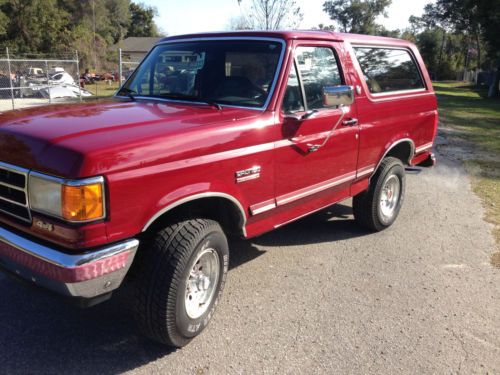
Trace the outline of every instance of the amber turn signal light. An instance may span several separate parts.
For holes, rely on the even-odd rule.
[[[86,221],[98,219],[104,217],[103,191],[103,187],[101,183],[95,183],[93,184],[78,186],[74,186],[62,185],[62,215],[64,219],[71,221]]]

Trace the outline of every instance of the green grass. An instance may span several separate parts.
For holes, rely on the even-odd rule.
[[[86,100],[99,99],[109,97],[113,95],[117,91],[118,87],[118,82],[112,82],[110,86],[107,82],[103,81],[99,81],[94,84],[89,84],[85,85],[85,89],[94,95]]]
[[[475,153],[475,158],[466,161],[465,166],[472,176],[473,180],[473,190],[482,199],[486,212],[486,220],[494,225],[494,235],[500,248],[500,98],[486,98],[486,90],[478,90],[462,82],[452,82],[437,82],[433,84],[438,97],[438,104],[441,126],[448,127],[458,131],[459,136],[470,144]],[[492,264],[498,266],[499,252],[492,257]]]
[[[468,139],[477,146],[487,151],[500,155],[500,98],[486,98],[486,90],[476,90],[462,82],[440,82],[433,84],[438,96],[439,110],[440,118],[442,122],[466,133]]]

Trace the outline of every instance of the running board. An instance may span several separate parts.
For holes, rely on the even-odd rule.
[[[422,172],[422,170],[421,168],[411,167],[406,167],[405,169],[406,173],[411,174],[418,174]]]

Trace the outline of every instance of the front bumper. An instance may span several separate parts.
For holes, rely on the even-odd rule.
[[[120,286],[131,265],[139,245],[139,240],[131,239],[76,255],[71,255],[20,236],[15,233],[4,228],[0,227],[0,266],[6,270],[25,280],[65,296],[89,299],[107,294]]]

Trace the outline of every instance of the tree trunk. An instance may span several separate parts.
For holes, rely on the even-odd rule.
[[[497,62],[497,68],[495,73],[491,84],[489,88],[488,95],[488,97],[492,98],[493,97],[499,96],[500,75],[500,57]]]
[[[270,30],[270,26],[269,5],[269,1],[265,1],[265,30]]]
[[[470,38],[468,35],[467,39],[466,48],[464,65],[464,69],[463,74],[462,81],[465,81],[466,79],[467,70],[469,61],[470,42]]]
[[[442,39],[440,51],[437,68],[434,73],[434,78],[437,82],[438,78],[438,73],[437,73],[441,68],[442,58],[445,46],[446,38],[446,32],[444,28],[442,30]]]
[[[476,32],[476,36],[477,52],[477,69],[478,71],[481,70],[481,52],[480,37],[479,32]]]

